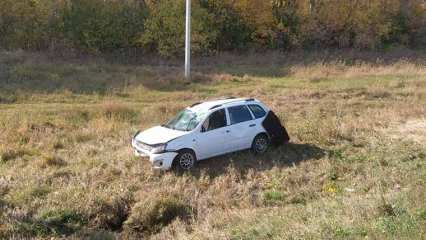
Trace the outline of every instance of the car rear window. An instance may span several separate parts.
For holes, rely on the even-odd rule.
[[[247,121],[253,120],[252,116],[249,110],[246,105],[242,105],[240,106],[230,107],[228,108],[230,120],[231,124],[235,124]]]
[[[249,105],[249,107],[256,119],[264,117],[266,114],[265,110],[260,106],[259,105],[251,104],[253,105]]]

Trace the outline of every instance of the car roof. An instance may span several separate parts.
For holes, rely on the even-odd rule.
[[[195,112],[205,112],[210,111],[214,109],[218,109],[224,107],[229,107],[242,104],[245,104],[249,102],[253,102],[260,103],[259,101],[255,99],[245,98],[226,98],[224,99],[214,100],[193,104],[189,109]]]

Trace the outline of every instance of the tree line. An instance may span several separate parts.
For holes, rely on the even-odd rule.
[[[425,0],[238,0],[192,0],[193,40],[193,53],[206,55],[222,51],[261,51],[269,49],[285,50],[296,49],[341,48],[372,49],[386,49],[394,46],[421,47],[426,45],[426,5]],[[133,49],[165,56],[173,56],[180,55],[184,46],[184,36],[185,0],[0,0],[0,48],[9,49],[43,50],[50,49],[57,50],[70,48],[85,52],[96,53]]]

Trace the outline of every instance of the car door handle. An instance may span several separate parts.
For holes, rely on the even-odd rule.
[[[256,125],[257,124],[253,124],[249,125],[249,127],[255,127]]]
[[[230,133],[231,131],[230,130],[226,130],[226,133]]]

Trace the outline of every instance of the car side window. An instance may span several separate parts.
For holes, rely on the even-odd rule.
[[[249,121],[253,120],[252,116],[249,110],[246,105],[242,105],[240,106],[230,107],[228,108],[231,124],[237,124],[242,122]]]
[[[224,109],[222,109],[217,111],[216,111],[209,116],[205,121],[202,126],[202,128],[204,132],[213,130],[221,128],[226,126],[227,125],[226,114]]]
[[[249,107],[256,119],[264,117],[266,114],[265,110],[260,106],[255,104],[251,104],[253,105],[249,105]]]

